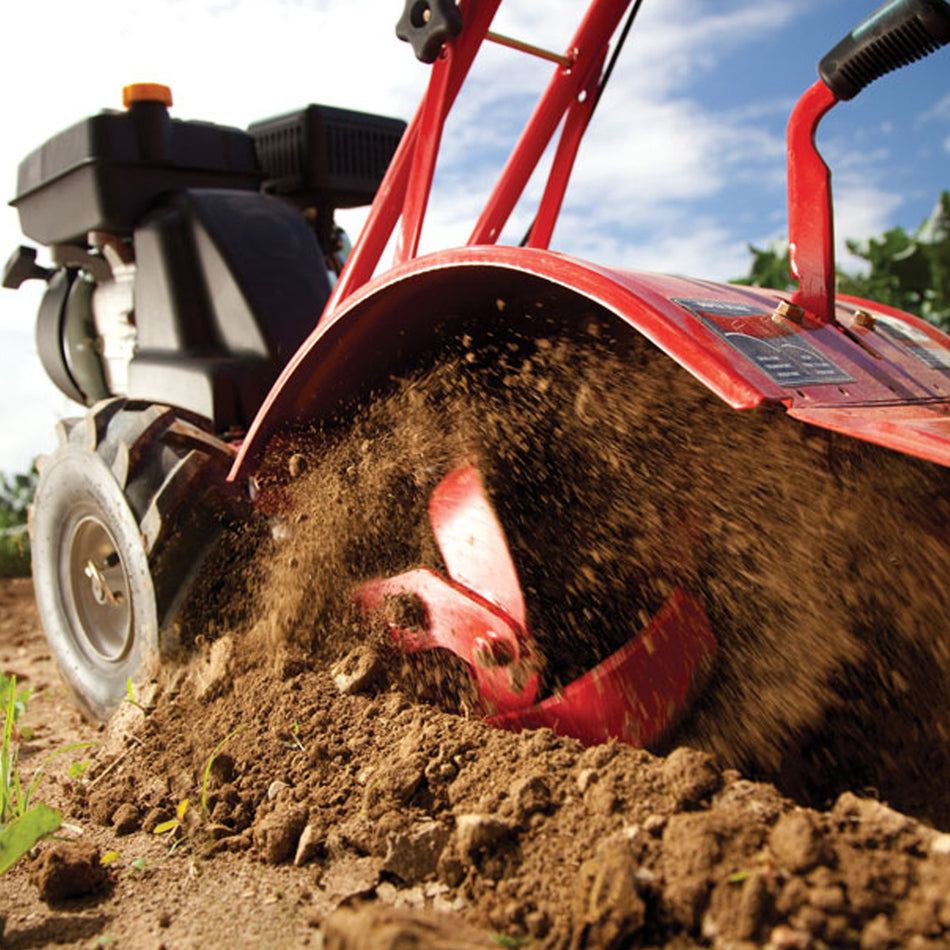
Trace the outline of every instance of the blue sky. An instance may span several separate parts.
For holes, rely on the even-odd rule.
[[[777,240],[785,231],[784,126],[796,97],[814,81],[816,60],[875,7],[865,0],[647,0],[584,145],[553,244],[565,252],[608,264],[728,280],[748,269],[747,244]],[[409,117],[425,84],[427,71],[392,34],[401,4],[370,0],[98,0],[93,4],[48,0],[39,7],[17,3],[4,14],[7,36],[18,38],[1,61],[3,138],[0,148],[0,186],[12,198],[18,160],[54,132],[105,107],[118,107],[122,84],[139,80],[163,81],[174,88],[176,116],[239,125],[314,101]],[[823,124],[819,143],[833,166],[838,237],[865,237],[895,225],[916,228],[950,180],[950,49],[879,81],[854,101],[838,106]],[[506,50],[489,49],[461,98],[447,134],[423,250],[463,243],[517,129],[550,67]],[[41,289],[35,283],[18,292],[0,291],[0,338],[6,379],[0,395],[0,471],[22,470],[36,453],[51,450],[56,417],[78,412],[44,377],[33,345],[33,323]],[[495,25],[498,30],[555,48],[563,47],[584,4],[570,0],[505,0]],[[4,255],[21,242],[15,212],[4,207],[0,219]],[[518,208],[508,234],[520,235],[533,210]],[[344,221],[354,238],[362,216],[356,211]]]

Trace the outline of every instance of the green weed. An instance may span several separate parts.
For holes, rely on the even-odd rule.
[[[44,759],[28,784],[24,788],[18,767],[19,739],[27,731],[17,724],[26,711],[26,705],[32,691],[28,689],[17,690],[15,676],[0,675],[0,714],[2,718],[2,736],[0,740],[0,874],[2,874],[41,840],[55,831],[62,825],[62,814],[42,803],[33,803],[34,795],[50,762],[62,754],[95,745],[95,743],[75,743],[57,750]]]
[[[499,933],[491,934],[491,939],[494,944],[507,950],[518,950],[525,947],[531,943],[530,938],[524,937],[514,937]]]
[[[127,696],[121,702],[134,706],[142,712],[143,716],[147,717],[149,713],[149,708],[138,701],[135,696],[131,677],[127,678],[126,688]]]
[[[44,805],[30,807],[29,800],[35,787],[32,782],[23,793],[18,767],[19,737],[18,721],[24,714],[30,690],[17,690],[15,676],[0,676],[0,711],[3,717],[0,745],[0,874],[2,874],[34,846],[40,839],[56,830],[62,822],[62,815]]]
[[[68,776],[73,779],[81,779],[91,764],[91,760],[77,760],[70,765],[68,769]]]
[[[185,815],[189,806],[189,801],[187,798],[180,801],[176,809],[176,814],[174,818],[157,824],[152,833],[156,835],[161,835],[175,830],[182,826]]]

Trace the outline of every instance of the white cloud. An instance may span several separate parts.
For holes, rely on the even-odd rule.
[[[633,240],[627,235],[620,239],[609,231],[589,227],[589,223],[581,213],[569,212],[562,217],[558,227],[578,235],[572,254],[610,266],[635,270],[659,272],[727,280],[748,272],[749,263],[748,242],[738,238],[728,229],[710,218],[691,219],[685,214],[672,214],[663,226],[654,228],[649,237]]]
[[[950,92],[936,102],[932,107],[921,114],[920,121],[931,121],[937,119],[945,120],[950,118]]]
[[[845,241],[850,238],[863,238],[881,233],[891,225],[893,212],[902,204],[902,196],[868,185],[846,184],[837,188],[834,193],[836,245],[836,251],[840,265],[847,269],[865,265],[846,250]]]

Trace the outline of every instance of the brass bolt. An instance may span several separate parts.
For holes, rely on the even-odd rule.
[[[859,309],[854,311],[851,317],[851,325],[866,329],[873,329],[876,323],[875,317],[867,310]]]
[[[772,314],[773,321],[778,322],[785,320],[798,324],[802,324],[805,314],[804,310],[801,306],[785,300],[779,302]]]

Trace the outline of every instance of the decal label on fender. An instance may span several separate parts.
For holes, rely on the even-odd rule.
[[[814,384],[851,382],[853,378],[804,338],[801,332],[772,320],[771,314],[760,307],[732,301],[673,298],[672,302],[684,307],[740,354],[778,385],[787,388],[795,388]]]
[[[950,370],[950,351],[942,347],[927,334],[919,329],[910,325],[902,320],[886,315],[875,313],[874,316],[877,327],[902,345],[931,369]]]

